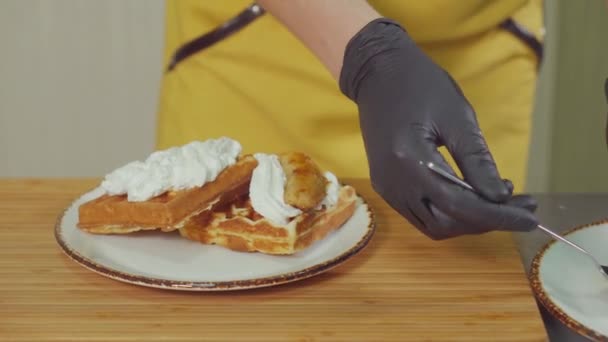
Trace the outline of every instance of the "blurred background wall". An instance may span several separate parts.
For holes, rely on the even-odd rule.
[[[0,177],[97,177],[128,161],[141,158],[153,150],[155,120],[163,41],[163,0],[0,0]],[[549,191],[608,191],[608,152],[604,140],[604,130],[608,108],[602,93],[603,81],[608,75],[608,13],[603,0],[548,0],[546,14],[547,35],[546,59],[541,72],[534,119],[534,131],[529,170],[528,190],[536,192]]]
[[[604,1],[596,0],[573,1],[567,0],[547,0],[546,5],[546,58],[541,73],[534,116],[534,135],[532,141],[528,178],[529,191],[583,192],[608,192],[608,151],[604,136],[608,106],[603,92],[604,82],[608,75],[608,10]]]
[[[0,177],[48,177],[101,176],[111,169],[133,159],[138,159],[153,150],[155,121],[163,44],[164,0],[0,0]]]

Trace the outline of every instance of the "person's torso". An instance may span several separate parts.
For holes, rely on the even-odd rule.
[[[367,165],[355,105],[340,93],[336,82],[313,54],[281,24],[267,13],[237,33],[183,61],[163,78],[159,114],[157,147],[162,148],[183,144],[189,141],[227,135],[242,142],[246,152],[278,152],[284,150],[300,150],[310,154],[324,166],[343,176],[362,177],[367,174]],[[488,36],[481,44],[467,38],[495,29],[499,23],[530,4],[532,0],[434,0],[416,1],[394,0],[369,0],[382,15],[398,20],[418,42],[423,44],[434,60],[441,61],[456,78],[479,74],[484,68],[496,66],[497,61],[510,60],[504,56],[526,49],[514,40],[508,40],[499,51]],[[205,1],[201,0],[167,0],[165,65],[176,50],[183,44],[221,25],[251,4],[250,0]],[[469,56],[465,61],[463,54]]]
[[[370,4],[382,15],[396,20],[402,24],[418,43],[425,43],[457,39],[482,32],[496,26],[526,4],[527,0],[433,0],[417,1],[395,0],[369,0]],[[175,13],[180,22],[169,22],[168,25],[173,26],[179,31],[181,42],[175,41],[166,50],[173,52],[178,45],[202,34],[231,18],[251,4],[250,0],[205,1],[197,0],[181,0],[179,1],[167,1],[167,10]],[[172,27],[167,27],[170,32]]]

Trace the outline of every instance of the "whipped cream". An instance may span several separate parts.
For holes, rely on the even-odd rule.
[[[240,143],[229,138],[222,137],[217,139],[211,139],[204,141],[195,141],[180,147],[176,147],[154,152],[144,161],[134,161],[119,168],[106,175],[101,186],[108,195],[120,195],[127,194],[128,201],[145,201],[168,191],[176,191],[201,186],[216,179],[220,172],[235,162],[242,149]]]
[[[285,203],[284,198],[284,191],[286,180],[286,176],[277,155],[257,153],[254,156],[258,163],[252,174],[250,185],[250,197],[252,206],[255,211],[273,223],[279,225],[284,225],[288,223],[290,218],[294,217],[302,213],[301,210]]]
[[[302,213],[300,209],[294,207],[284,202],[284,192],[286,180],[286,176],[277,155],[259,153],[254,155],[259,165],[254,169],[250,185],[250,197],[252,206],[255,211],[273,223],[279,225],[286,225],[290,219]],[[337,204],[339,193],[340,185],[335,175],[328,171],[323,174],[328,181],[326,195],[318,207],[319,210],[324,206],[328,208],[332,207]]]
[[[326,195],[320,204],[320,206],[325,206],[326,208],[330,208],[336,205],[338,201],[339,195],[340,185],[337,178],[332,172],[326,171],[324,175],[328,182],[326,190]]]

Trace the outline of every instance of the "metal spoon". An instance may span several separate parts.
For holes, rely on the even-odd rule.
[[[589,257],[594,263],[603,275],[604,277],[608,278],[608,266],[601,265],[594,256],[581,247],[549,229],[539,224],[537,227],[550,236],[555,239],[565,243],[570,246]],[[424,164],[431,170],[449,180],[473,192],[475,192],[474,188],[470,185],[459,178],[446,171],[431,162]]]

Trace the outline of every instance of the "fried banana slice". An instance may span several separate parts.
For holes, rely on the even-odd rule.
[[[279,160],[286,175],[286,180],[284,196],[285,203],[305,211],[316,208],[321,202],[326,195],[326,191],[327,181],[317,165],[310,157],[303,153],[297,152],[290,152],[279,155]]]

